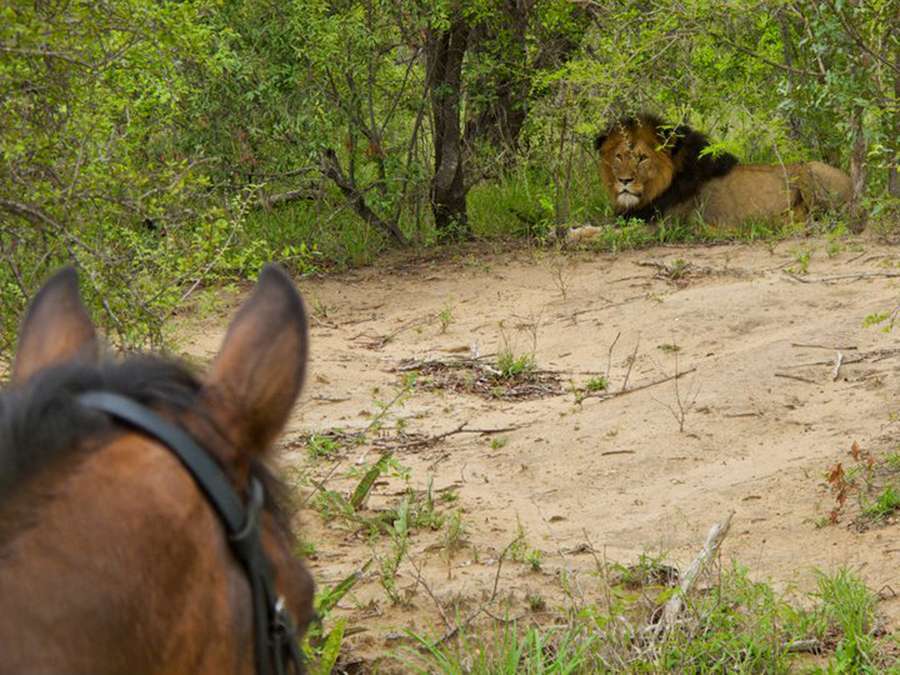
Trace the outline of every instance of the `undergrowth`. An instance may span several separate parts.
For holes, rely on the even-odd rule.
[[[663,585],[642,585],[642,595],[634,595],[632,582],[619,581],[610,588],[607,604],[557,610],[548,624],[510,617],[496,617],[487,625],[465,628],[454,641],[442,641],[424,633],[408,632],[413,644],[398,657],[409,670],[421,673],[463,674],[568,673],[784,673],[799,671],[822,673],[898,673],[893,644],[879,633],[875,613],[876,596],[853,574],[845,569],[819,576],[818,590],[810,599],[816,603],[805,609],[783,600],[768,584],[752,581],[743,565],[734,565],[708,577],[706,585],[689,596],[682,619],[670,633],[655,638],[645,629],[658,607],[676,591]],[[810,653],[821,654],[817,664],[810,660]],[[654,600],[650,605],[641,601],[648,595]]]

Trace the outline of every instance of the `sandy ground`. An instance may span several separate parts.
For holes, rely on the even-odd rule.
[[[370,538],[337,521],[327,525],[312,507],[299,514],[305,538],[316,544],[311,566],[320,585],[332,585],[374,556],[376,560],[336,613],[348,618],[350,652],[366,659],[401,645],[404,627],[439,635],[447,630],[438,605],[450,623],[492,595],[499,554],[520,530],[542,555],[539,572],[522,562],[503,563],[495,594],[508,616],[528,613],[527,596],[545,597],[550,610],[577,601],[598,601],[602,593],[593,553],[627,565],[643,553],[663,553],[682,566],[698,551],[710,526],[733,509],[736,514],[722,553],[750,567],[753,576],[801,598],[815,587],[815,571],[849,566],[884,596],[879,609],[892,631],[900,625],[900,558],[900,524],[895,520],[861,533],[845,525],[816,527],[833,506],[823,475],[834,462],[852,463],[847,452],[854,441],[879,456],[897,449],[900,436],[900,350],[899,336],[863,326],[864,316],[897,306],[900,279],[881,276],[820,281],[824,276],[900,271],[900,250],[870,242],[849,246],[829,258],[823,239],[778,244],[656,249],[612,255],[521,249],[509,252],[474,250],[450,260],[395,261],[343,275],[299,283],[312,315],[311,376],[284,438],[281,462],[346,493],[359,481],[346,473],[378,455],[368,444],[341,452],[337,460],[310,460],[298,437],[313,431],[365,429],[378,409],[375,401],[391,399],[402,379],[393,369],[403,360],[493,353],[508,343],[517,354],[534,349],[538,368],[559,373],[567,390],[609,369],[610,389],[622,388],[633,352],[629,389],[695,368],[680,380],[680,394],[697,393],[681,433],[670,408],[677,404],[673,380],[607,400],[588,398],[578,405],[572,392],[526,401],[487,400],[468,393],[415,391],[385,416],[385,425],[431,435],[452,430],[464,422],[474,428],[519,428],[492,435],[456,434],[430,447],[398,451],[398,460],[411,469],[411,485],[459,496],[442,510],[461,508],[469,545],[448,556],[441,533],[416,532],[396,582],[409,598],[407,606],[391,606],[379,582],[379,561],[391,548],[386,537]],[[214,354],[225,325],[207,321],[191,325],[184,351],[202,359]],[[368,513],[399,501],[404,482],[394,477],[375,484]],[[673,282],[640,262],[672,263],[681,258],[695,272]],[[805,284],[788,274],[800,251],[813,251]],[[833,379],[833,364],[838,349],[847,362]],[[444,333],[438,315],[448,308],[451,318]]]

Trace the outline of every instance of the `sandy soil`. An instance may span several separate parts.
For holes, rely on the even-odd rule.
[[[900,624],[900,561],[900,525],[896,520],[861,533],[845,525],[816,527],[834,505],[822,477],[836,461],[851,462],[847,452],[854,441],[877,454],[897,449],[900,432],[900,350],[897,335],[863,327],[864,316],[897,306],[900,278],[876,277],[819,281],[823,276],[900,270],[899,249],[866,242],[827,257],[825,240],[804,240],[779,244],[655,249],[612,256],[522,249],[510,252],[476,250],[445,261],[400,261],[300,285],[312,314],[311,377],[284,438],[283,462],[345,493],[359,480],[345,475],[362,458],[371,463],[378,451],[366,445],[343,451],[338,460],[310,460],[298,439],[312,431],[365,429],[378,409],[375,401],[390,399],[402,380],[394,369],[402,360],[497,352],[507,342],[517,354],[534,349],[538,368],[560,373],[566,393],[530,401],[487,400],[468,393],[417,391],[385,416],[388,428],[403,423],[408,432],[436,434],[459,427],[517,429],[492,435],[456,434],[430,447],[398,451],[397,458],[411,469],[411,483],[422,490],[431,476],[434,490],[459,495],[444,511],[461,507],[469,545],[450,557],[442,547],[443,533],[415,532],[409,552],[428,588],[407,559],[396,581],[409,597],[409,606],[391,606],[379,584],[378,559],[390,549],[385,537],[372,539],[337,521],[327,525],[311,507],[299,514],[305,538],[316,544],[312,567],[320,585],[332,585],[376,555],[376,561],[338,611],[356,631],[349,641],[353,653],[367,659],[400,645],[404,627],[439,635],[446,631],[438,603],[450,621],[482,603],[493,591],[499,554],[522,527],[530,547],[543,551],[540,572],[521,562],[503,563],[495,597],[510,615],[527,614],[526,596],[542,595],[551,610],[566,603],[560,571],[568,571],[569,591],[580,601],[598,601],[602,591],[593,554],[627,564],[643,553],[663,553],[684,566],[700,548],[709,527],[733,508],[736,514],[722,553],[751,567],[752,575],[799,597],[815,588],[815,570],[849,566],[885,596],[879,607],[892,630]],[[629,389],[693,368],[680,382],[680,393],[697,392],[682,433],[670,409],[676,402],[673,380],[607,400],[588,398],[578,405],[570,389],[609,369],[610,390],[622,388],[633,352]],[[184,350],[200,359],[213,355],[225,326],[209,321],[191,326]],[[404,482],[394,477],[375,484],[368,513],[397,502]],[[677,258],[691,264],[693,273],[674,281],[640,262],[673,263]],[[814,251],[804,284],[787,273],[800,249]],[[839,349],[847,362],[833,379],[833,362]],[[452,317],[444,333],[438,314],[448,308]]]

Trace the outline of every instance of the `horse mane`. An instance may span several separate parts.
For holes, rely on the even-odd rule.
[[[89,439],[104,439],[124,428],[107,415],[79,404],[76,396],[87,391],[104,391],[119,394],[155,410],[171,412],[176,415],[190,411],[198,401],[202,383],[184,364],[156,356],[140,354],[119,361],[105,360],[98,364],[68,363],[39,372],[22,386],[0,393],[0,507],[43,471],[68,459],[73,460],[102,446],[99,442],[89,443]],[[266,505],[288,533],[288,519],[280,497],[286,492],[262,462],[254,461],[250,471],[264,483],[267,499]]]

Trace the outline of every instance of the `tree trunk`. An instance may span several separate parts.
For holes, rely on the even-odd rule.
[[[457,13],[446,30],[430,29],[427,39],[426,56],[430,98],[433,118],[435,162],[431,190],[431,203],[439,238],[444,240],[467,238],[471,236],[467,218],[466,201],[466,187],[464,179],[464,160],[460,122],[460,109],[463,60],[470,30],[464,18]]]
[[[865,186],[867,175],[867,167],[866,162],[867,146],[864,133],[863,122],[863,108],[855,107],[851,114],[851,123],[852,141],[850,163],[851,188],[852,188],[850,207],[850,229],[857,233],[864,231],[866,225],[867,215],[862,201],[865,195]]]

